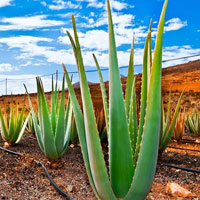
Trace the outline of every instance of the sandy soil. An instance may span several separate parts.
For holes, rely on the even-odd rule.
[[[57,163],[50,163],[41,152],[35,138],[25,137],[20,144],[10,148],[15,151],[23,153],[24,157],[20,157],[6,153],[0,150],[0,199],[29,199],[33,200],[38,199],[65,199],[56,191],[47,178],[42,168],[33,163],[31,159],[36,159],[42,162],[46,166],[55,182],[66,192],[67,192],[75,199],[96,199],[90,186],[85,169],[81,153],[80,147],[71,145],[67,150],[62,159]],[[152,188],[147,198],[147,200],[177,199],[171,197],[165,193],[165,188],[168,182],[175,182],[179,184],[197,195],[195,198],[187,198],[197,200],[200,195],[200,175],[194,173],[188,172],[166,167],[161,164],[163,162],[167,163],[200,170],[200,153],[197,152],[183,151],[170,148],[167,148],[166,152],[163,153],[162,158],[158,163],[155,177]],[[188,143],[180,145],[173,141],[170,145],[185,147],[200,150],[200,144],[190,144]],[[103,144],[105,152],[106,154],[106,144]],[[1,147],[3,143],[1,139],[0,143]]]

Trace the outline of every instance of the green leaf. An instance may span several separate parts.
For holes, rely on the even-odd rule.
[[[149,32],[146,39],[144,51],[143,62],[142,82],[141,95],[141,102],[140,113],[139,126],[137,142],[136,151],[136,159],[137,159],[140,148],[141,141],[142,139],[143,129],[145,121],[146,109],[147,103],[147,99],[148,81],[147,71],[148,57],[148,47],[150,36],[150,32]]]
[[[73,108],[74,116],[75,116],[76,124],[78,132],[79,139],[81,146],[83,157],[87,172],[90,182],[91,185],[97,197],[100,198],[99,193],[98,195],[97,189],[95,185],[91,170],[90,164],[89,162],[88,149],[86,141],[85,129],[83,116],[77,99],[72,85],[70,80],[66,69],[63,63],[63,68],[65,73],[66,81],[67,81],[68,89]]]
[[[24,123],[23,122],[23,126],[22,126],[20,131],[18,135],[18,137],[15,143],[16,143],[16,144],[20,142],[22,138],[26,127],[30,116],[30,113],[29,113]]]
[[[129,122],[129,130],[131,142],[132,149],[132,153],[134,156],[135,152],[137,139],[137,131],[138,133],[137,129],[138,125],[137,124],[137,108],[136,101],[135,84],[135,78],[132,86],[131,98],[130,105]]]
[[[55,136],[56,128],[56,122],[57,112],[56,99],[57,101],[56,97],[57,91],[54,91],[54,86],[53,75],[52,78],[52,85],[51,100],[51,118],[52,130]]]
[[[65,83],[64,85],[65,81],[65,80],[63,76],[62,91],[60,103],[60,107],[59,111],[58,118],[56,126],[55,143],[58,154],[59,155],[63,150],[64,145],[65,131],[66,133],[65,125],[66,121],[65,120]]]
[[[131,101],[132,90],[134,77],[134,66],[133,62],[134,54],[134,37],[133,40],[131,50],[129,61],[128,73],[126,87],[125,100],[125,104],[127,116],[129,119],[129,113],[131,112],[129,112]]]
[[[7,125],[6,124],[4,120],[4,117],[0,108],[0,115],[1,127],[2,131],[1,129],[1,134],[4,140],[5,138],[7,140],[9,138]]]
[[[109,125],[109,116],[108,109],[107,98],[106,91],[104,83],[102,74],[97,60],[95,55],[93,53],[93,56],[97,69],[100,82],[101,91],[103,103],[104,111],[105,118],[106,124],[107,133],[108,135]]]
[[[109,143],[109,147],[110,175],[111,183],[113,190],[115,194],[118,198],[123,198],[127,193],[130,187],[132,181],[133,173],[133,163],[131,145],[130,138],[128,130],[128,125],[126,115],[122,89],[121,84],[120,75],[118,65],[116,48],[114,34],[113,25],[110,6],[109,1],[107,1],[108,12],[109,36],[109,94]]]
[[[13,140],[15,136],[15,118],[13,106],[12,104],[10,115],[9,127],[9,131],[8,136],[9,134],[9,139],[10,141],[8,142],[14,143],[14,140]]]

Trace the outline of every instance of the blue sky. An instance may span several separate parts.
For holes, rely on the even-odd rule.
[[[107,21],[105,0],[47,0],[42,1],[36,0],[0,0],[0,83],[2,86],[0,90],[0,94],[5,94],[5,78],[8,78],[8,93],[23,93],[24,89],[21,83],[26,83],[30,92],[36,91],[34,76],[54,73],[57,70],[62,73],[62,68],[61,63],[65,63],[69,71],[76,71],[75,61],[70,43],[66,35],[66,30],[72,31],[71,14],[75,15],[77,25],[83,54],[84,62],[87,70],[95,69],[92,53],[95,53],[102,68],[108,68],[108,48]],[[142,64],[142,58],[144,43],[147,32],[150,19],[153,18],[153,27],[152,31],[153,39],[152,43],[154,44],[158,22],[164,0],[111,0],[111,4],[113,12],[113,20],[115,25],[116,41],[118,52],[119,66],[127,66],[133,34],[135,38],[135,57],[134,64]],[[200,0],[169,0],[166,16],[165,30],[163,48],[163,60],[176,58],[200,54]],[[196,58],[184,59],[163,64],[164,67],[197,59],[200,57],[194,57]],[[98,78],[96,73],[88,73],[88,79],[92,82],[97,82]],[[46,91],[50,89],[50,77],[43,78]],[[78,81],[78,76],[74,75],[74,82]],[[121,73],[126,75],[126,70],[122,70]],[[136,71],[140,71],[141,67],[136,67]],[[105,79],[107,79],[107,72],[104,72]]]

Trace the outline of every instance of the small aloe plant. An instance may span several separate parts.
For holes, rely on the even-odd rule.
[[[137,122],[136,101],[133,64],[133,45],[131,51],[129,64],[128,77],[125,99],[124,102],[118,64],[113,25],[109,0],[107,0],[109,31],[109,107],[107,103],[107,99],[103,82],[101,71],[99,70],[99,74],[102,92],[106,125],[109,148],[109,176],[106,167],[101,145],[95,118],[95,114],[89,89],[83,62],[74,16],[72,16],[73,26],[75,41],[68,31],[67,33],[72,45],[79,74],[81,93],[83,108],[83,115],[66,69],[63,63],[69,94],[71,99],[80,142],[83,156],[86,168],[91,185],[98,199],[107,200],[115,200],[119,199],[132,200],[140,200],[145,199],[152,185],[156,167],[159,143],[161,116],[161,76],[162,54],[162,46],[164,23],[165,13],[168,0],[165,1],[159,24],[157,37],[155,47],[154,56],[151,68],[151,75],[148,81],[147,74],[147,67],[151,62],[151,41],[151,35],[150,30],[147,36],[144,52],[142,90],[139,128],[137,131]],[[95,60],[98,69],[98,63],[96,58]]]
[[[169,97],[168,106],[166,115],[165,115],[163,103],[162,104],[162,111],[161,118],[162,116],[161,125],[160,139],[159,152],[161,153],[166,149],[168,144],[169,144],[171,138],[174,131],[177,119],[178,116],[180,112],[180,107],[183,94],[183,91],[182,94],[180,96],[176,106],[175,111],[172,117],[171,114],[171,107],[170,109],[171,101],[171,93],[170,91]],[[170,119],[171,116],[171,121]]]
[[[28,99],[31,110],[34,126],[35,131],[39,146],[48,159],[52,160],[56,160],[60,158],[64,153],[68,145],[70,138],[71,129],[72,121],[72,108],[70,98],[68,101],[67,108],[65,109],[65,82],[63,77],[62,90],[59,104],[59,94],[57,88],[57,83],[54,90],[54,86],[53,77],[52,80],[51,105],[51,114],[50,112],[48,102],[44,92],[43,85],[40,77],[36,78],[38,97],[38,120],[34,111],[29,94],[28,93],[26,86],[25,87],[26,91],[28,95]]]
[[[185,113],[184,109],[181,113],[180,111],[179,114],[177,118],[173,134],[174,139],[177,140],[178,144],[179,142],[180,144],[183,137],[185,129]]]
[[[23,136],[27,123],[29,119],[30,114],[28,114],[24,122],[24,105],[20,114],[17,107],[15,107],[12,105],[10,109],[10,113],[8,113],[4,112],[4,115],[1,109],[0,108],[0,113],[1,131],[1,135],[4,141],[8,143],[8,145],[13,145],[19,143]]]
[[[192,133],[197,134],[195,135],[200,135],[200,118],[198,112],[195,112],[195,113],[188,115],[185,122],[186,128]]]

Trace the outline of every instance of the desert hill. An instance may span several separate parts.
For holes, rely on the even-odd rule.
[[[182,102],[182,107],[186,107],[185,108],[187,112],[191,112],[195,110],[200,110],[200,60],[195,60],[197,61],[193,61],[186,63],[162,69],[162,93],[164,102],[167,104],[169,91],[171,90],[172,98],[172,107],[174,107],[183,89],[185,89]],[[12,101],[14,101],[14,104],[18,104],[20,110],[25,100],[25,105],[28,111],[29,107],[28,101],[26,95],[4,95],[0,97],[0,106],[8,108]],[[90,84],[90,89],[95,109],[102,110],[102,102],[100,88],[99,84]],[[136,88],[138,99],[140,94],[141,82],[141,73],[136,76]],[[34,94],[30,94],[34,108],[38,107],[37,106],[37,93],[32,93]],[[80,87],[75,87],[76,94],[78,98],[81,104],[80,91]],[[123,90],[125,90],[126,82],[126,77],[121,77],[122,82]],[[108,95],[108,87],[109,83],[105,82],[107,93]],[[46,93],[47,97],[50,102],[50,92]],[[66,91],[66,98],[68,95],[68,91]]]

